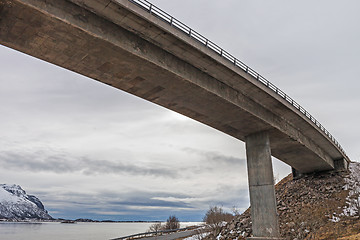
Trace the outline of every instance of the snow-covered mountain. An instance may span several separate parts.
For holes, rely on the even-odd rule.
[[[48,220],[52,218],[45,209],[41,201],[36,197],[32,195],[28,195],[19,185],[0,184],[0,219],[17,220],[25,220],[29,219]]]

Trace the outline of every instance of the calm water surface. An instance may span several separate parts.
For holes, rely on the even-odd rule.
[[[107,240],[113,238],[144,232],[146,232],[152,223],[87,223],[65,224],[50,222],[52,223],[0,223],[0,240],[22,240],[24,239],[29,240]],[[183,227],[190,225],[194,225],[194,223],[185,223],[180,225]]]

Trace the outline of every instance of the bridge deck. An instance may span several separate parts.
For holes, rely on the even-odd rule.
[[[186,35],[163,20],[126,0],[79,0],[57,1],[33,0],[0,0],[0,43],[4,45],[89,77],[140,97],[185,115],[243,141],[250,134],[262,131],[268,131],[270,136],[272,155],[285,162],[301,172],[310,172],[334,169],[334,160],[341,159],[349,160],[339,145],[311,120],[294,107],[288,100],[267,87],[252,75],[244,71],[198,41]]]

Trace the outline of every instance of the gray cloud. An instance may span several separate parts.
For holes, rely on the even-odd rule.
[[[144,207],[152,207],[179,208],[183,208],[192,209],[195,207],[189,206],[189,204],[181,202],[173,202],[161,200],[148,199],[144,200],[145,199],[140,200],[138,199],[134,199],[131,201],[112,201],[108,202],[108,204],[115,205],[119,205],[123,207],[125,206]]]
[[[246,166],[246,159],[230,156],[217,152],[209,151],[205,151],[193,148],[186,147],[186,148],[181,149],[184,151],[190,154],[195,154],[201,157],[203,161],[204,161],[211,164],[212,165],[220,165],[232,167],[242,167]]]
[[[202,216],[204,206],[201,201],[190,202],[176,201],[172,200],[173,198],[180,199],[184,199],[193,198],[193,196],[185,194],[180,194],[168,192],[135,191],[125,192],[117,192],[105,190],[96,194],[76,192],[72,190],[56,192],[43,191],[31,192],[37,196],[45,195],[41,199],[51,214],[53,211],[55,217],[73,216],[73,218],[83,217],[96,218],[100,216],[104,219],[109,219],[136,220],[140,215],[142,219],[149,220],[164,220],[171,212],[184,220],[189,216],[191,220],[196,216]],[[195,220],[201,220],[201,218],[195,218]],[[205,204],[206,209],[209,204]]]
[[[123,219],[164,220],[177,209],[176,215],[191,220],[200,220],[209,205],[236,206],[244,210],[249,205],[244,154],[245,150],[241,142],[191,120],[178,119],[162,108],[97,82],[1,46],[0,51],[1,68],[0,75],[0,127],[2,135],[0,142],[0,177],[5,181],[22,185],[33,194],[39,193],[42,201],[61,217],[88,217],[100,219]],[[358,11],[360,2],[356,0],[341,1],[327,0],[290,2],[286,0],[260,1],[154,0],[152,2],[201,33],[262,74],[301,104],[325,126],[339,141],[353,160],[360,160],[359,146],[360,116],[356,108],[360,103],[359,85],[360,33],[357,29],[360,18]],[[275,177],[279,173],[285,175],[290,172],[289,167],[274,160]],[[167,206],[164,210],[159,205]]]
[[[115,174],[146,175],[157,177],[161,177],[174,178],[178,177],[178,172],[174,169],[155,166],[143,166],[126,163],[119,161],[97,160],[84,157],[75,158],[64,154],[54,155],[47,155],[43,152],[38,152],[30,155],[4,151],[5,152],[0,152],[0,165],[6,169],[28,171],[38,172],[39,171],[52,172],[60,174],[64,173],[81,172],[87,175],[104,174]]]
[[[72,190],[67,191],[55,192],[51,193],[43,191],[37,191],[36,194],[41,195],[47,195],[46,199],[51,198],[51,202],[57,204],[69,206],[70,205],[85,205],[89,207],[93,206],[95,202],[96,203],[100,203],[108,208],[120,208],[123,210],[132,207],[162,207],[173,208],[194,209],[194,207],[183,201],[168,201],[165,199],[173,199],[171,198],[182,199],[191,198],[190,195],[179,194],[168,192],[152,192],[144,191],[118,192],[114,188],[114,191],[103,191],[95,195],[90,193],[86,193],[76,192]]]

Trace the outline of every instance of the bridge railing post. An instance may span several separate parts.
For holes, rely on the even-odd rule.
[[[278,217],[276,207],[276,202],[271,154],[269,137],[267,132],[260,132],[258,133],[252,134],[246,137],[246,149],[248,173],[251,210],[251,218],[252,222],[253,238],[248,239],[280,239]]]

